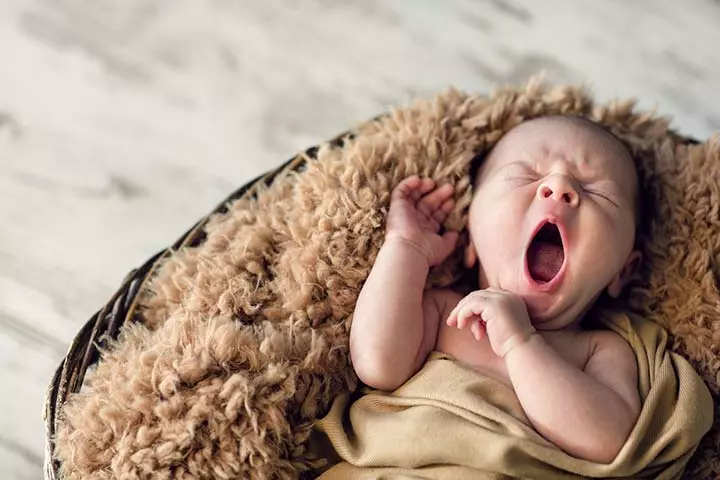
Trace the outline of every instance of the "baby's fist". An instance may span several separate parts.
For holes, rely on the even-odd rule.
[[[479,341],[485,333],[496,355],[504,358],[508,351],[520,342],[524,342],[535,330],[530,320],[525,303],[520,297],[510,292],[491,287],[487,289],[473,292],[462,299],[449,315],[446,321],[448,325],[463,328],[469,327],[475,338]]]

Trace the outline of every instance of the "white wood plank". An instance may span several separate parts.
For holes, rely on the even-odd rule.
[[[14,479],[27,478],[42,478],[43,427],[39,420],[43,404],[43,393],[49,377],[54,370],[58,355],[57,344],[54,340],[50,340],[41,330],[25,325],[19,320],[0,314],[0,377],[3,393],[0,397],[0,464],[0,478]]]

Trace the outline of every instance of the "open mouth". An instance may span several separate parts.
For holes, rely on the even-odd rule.
[[[526,253],[527,265],[529,274],[534,281],[541,284],[552,282],[558,275],[561,271],[565,258],[565,252],[561,232],[555,223],[545,222],[536,233],[530,244]]]

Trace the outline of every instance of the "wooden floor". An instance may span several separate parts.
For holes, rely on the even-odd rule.
[[[347,0],[343,1],[243,0],[1,0],[0,11],[0,335],[0,479],[32,479],[41,477],[44,433],[41,416],[44,389],[73,336],[89,316],[107,300],[126,272],[172,241],[237,186],[301,150],[413,96],[433,94],[451,84],[472,92],[485,92],[498,84],[521,81],[542,68],[554,82],[587,82],[600,98],[637,96],[643,104],[673,116],[681,131],[703,138],[720,129],[720,1],[703,0],[567,1],[497,0]]]

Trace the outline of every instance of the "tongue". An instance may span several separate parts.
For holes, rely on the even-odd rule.
[[[530,274],[535,280],[543,282],[550,282],[558,273],[562,265],[564,258],[564,254],[562,246],[546,242],[536,241],[531,244],[528,253],[528,266]]]

